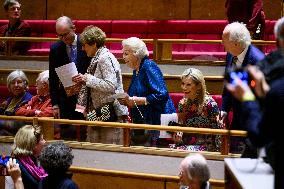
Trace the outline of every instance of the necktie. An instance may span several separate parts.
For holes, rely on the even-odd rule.
[[[236,68],[238,66],[237,63],[238,59],[236,55],[235,57],[234,55],[232,63],[232,67]]]
[[[76,63],[77,55],[77,47],[73,45],[70,45],[70,54],[69,58],[70,56],[70,61]]]

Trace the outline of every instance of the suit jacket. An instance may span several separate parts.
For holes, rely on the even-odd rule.
[[[245,129],[241,127],[240,120],[239,116],[241,112],[241,104],[238,100],[234,99],[230,92],[224,87],[222,97],[222,111],[229,112],[232,108],[233,112],[233,118],[232,123],[230,128],[233,129]],[[253,65],[257,64],[260,60],[264,59],[265,55],[258,49],[255,46],[251,45],[248,48],[248,49],[242,64],[242,67],[246,67],[248,65]],[[225,72],[232,68],[233,64],[233,56],[229,53],[228,52],[226,59],[226,63]]]
[[[15,25],[15,27],[9,30],[11,30],[9,33],[8,29],[11,27],[9,27],[9,23],[0,27],[0,36],[5,37],[5,36],[14,37],[29,37],[31,34],[31,29],[30,25],[26,22],[22,20],[19,20]],[[25,54],[29,48],[29,42],[21,41],[13,41],[15,42],[4,43],[0,43],[0,51],[3,52],[6,50],[5,45],[10,46],[11,46],[12,50],[12,53],[17,54]]]
[[[58,105],[60,109],[60,114],[61,118],[72,119],[76,119],[76,115],[74,118],[75,108],[77,100],[77,95],[75,95],[68,97],[67,96],[63,86],[60,81],[54,69],[61,66],[71,62],[68,56],[66,49],[66,45],[63,41],[59,41],[51,45],[50,49],[49,60],[49,70],[50,76],[49,74],[50,90],[51,102],[53,106]],[[82,49],[82,46],[78,35],[77,37],[77,58],[75,63],[77,68],[78,72],[84,74],[89,66],[91,60]]]

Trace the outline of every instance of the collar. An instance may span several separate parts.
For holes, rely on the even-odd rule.
[[[73,46],[77,46],[77,35],[75,33],[75,36],[74,40],[71,45]]]
[[[245,57],[248,50],[249,45],[248,44],[241,54],[240,54],[236,57],[238,58],[237,65],[241,66],[243,62]]]

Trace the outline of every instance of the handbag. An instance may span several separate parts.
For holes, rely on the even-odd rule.
[[[100,121],[109,122],[113,122],[117,120],[117,118],[114,107],[113,108],[113,103],[109,103],[107,104],[106,104],[101,107],[95,109],[87,113],[87,120],[90,121]]]

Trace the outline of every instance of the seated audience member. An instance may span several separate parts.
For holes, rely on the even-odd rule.
[[[207,163],[206,159],[201,154],[193,153],[183,159],[180,165],[180,171],[179,175],[180,179],[180,189],[210,189],[211,187],[209,182],[210,176],[210,172]]]
[[[6,165],[8,174],[10,175],[12,179],[14,184],[14,188],[17,189],[24,189],[24,187],[21,175],[21,171],[18,163],[16,163],[16,159],[14,159],[10,158]]]
[[[7,115],[11,116],[15,115],[16,110],[21,106],[27,103],[32,97],[32,95],[27,91],[28,89],[28,79],[23,71],[19,70],[15,70],[8,75],[7,80],[7,86],[11,96],[6,99],[0,106],[0,114],[3,115]],[[13,121],[1,121],[0,123],[1,127],[0,131],[0,135],[12,135],[16,133],[18,129],[23,124],[19,124]]]
[[[47,175],[43,168],[39,166],[37,158],[38,158],[46,141],[43,139],[43,135],[41,134],[41,130],[39,126],[26,125],[19,129],[14,139],[14,143],[11,156],[15,158],[18,161],[21,172],[22,178],[25,188],[30,189],[37,189],[39,183],[43,178],[47,176]],[[9,179],[6,179],[6,188],[10,188],[13,183],[9,183]]]
[[[179,113],[178,112],[179,123],[184,126],[188,127],[207,128],[219,129],[220,127],[217,121],[217,117],[219,113],[218,105],[215,101],[211,96],[207,94],[205,82],[204,77],[201,71],[197,69],[193,68],[189,68],[182,73],[181,80],[181,87],[184,93],[184,98],[180,100],[178,107]],[[175,145],[171,145],[171,147],[176,148],[194,151],[218,151],[220,148],[220,137],[216,135],[207,135],[184,133],[178,132],[173,134],[173,138],[175,142]]]
[[[22,106],[16,111],[16,115],[19,116],[27,116],[46,117],[52,117],[53,115],[53,111],[50,97],[49,92],[49,71],[47,70],[39,74],[39,75],[36,81],[37,91],[37,95],[33,97],[32,98],[28,103],[23,106]]]
[[[82,45],[82,49],[86,52],[88,57],[93,57],[85,75],[79,74],[73,77],[73,82],[80,83],[83,85],[78,97],[78,103],[86,113],[92,112],[92,116],[87,116],[88,120],[111,122],[119,121],[124,116],[128,116],[128,110],[126,106],[120,105],[118,101],[113,99],[109,100],[114,94],[124,92],[123,88],[120,64],[114,56],[105,46],[106,33],[99,28],[91,25],[85,28],[80,37]],[[114,144],[122,144],[122,135],[123,133],[121,128],[93,127],[87,127],[87,140],[91,142],[98,142]]]
[[[39,158],[40,163],[44,169],[48,174],[48,176],[43,179],[39,184],[41,189],[52,189],[50,188],[57,189],[78,189],[78,187],[75,182],[71,180],[72,174],[67,173],[67,172],[69,168],[72,164],[73,160],[74,157],[72,153],[72,149],[68,147],[68,146],[61,142],[56,142],[58,143],[53,143],[43,148],[42,152]]]
[[[9,23],[0,27],[0,36],[3,37],[29,37],[31,34],[31,29],[28,23],[22,20],[21,19],[21,4],[16,0],[5,0],[4,5],[3,3],[4,7],[5,13],[9,21]],[[24,41],[0,41],[0,53],[4,54],[10,47],[12,53],[17,55],[20,54],[22,55],[26,53],[29,47],[29,43]]]
[[[122,41],[123,51],[123,58],[128,67],[133,68],[133,74],[131,82],[128,91],[129,96],[126,97],[119,100],[122,104],[126,105],[130,108],[130,112],[131,118],[133,123],[160,125],[160,120],[161,114],[166,114],[175,113],[175,108],[173,102],[169,96],[167,88],[164,80],[163,75],[160,69],[155,62],[149,59],[149,53],[147,49],[146,44],[140,39],[135,37],[131,37]],[[156,146],[157,141],[159,137],[159,131],[155,131],[133,130],[131,134],[131,145],[137,145]]]

